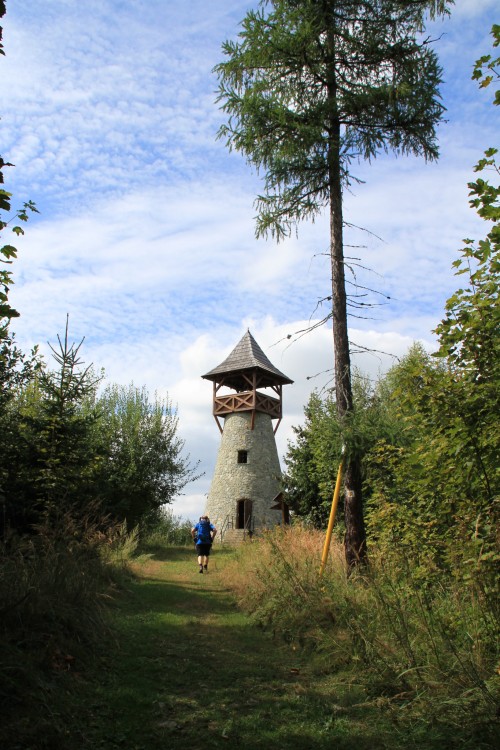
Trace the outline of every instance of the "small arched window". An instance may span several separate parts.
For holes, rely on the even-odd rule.
[[[237,459],[238,464],[246,464],[248,461],[248,454],[247,450],[238,450]]]

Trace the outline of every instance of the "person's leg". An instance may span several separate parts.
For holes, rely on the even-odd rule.
[[[207,547],[205,556],[204,557],[204,569],[208,571],[208,567],[209,557],[211,549],[211,545]]]
[[[201,549],[197,548],[198,554],[199,573],[203,573],[203,556],[201,553]]]

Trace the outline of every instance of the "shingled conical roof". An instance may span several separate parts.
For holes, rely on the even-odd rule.
[[[264,387],[278,383],[285,384],[290,384],[294,382],[276,368],[269,360],[248,330],[230,354],[221,364],[202,376],[205,379],[215,381],[220,380],[222,376],[231,376],[224,378],[226,384],[239,390],[241,385],[238,373],[257,370],[260,374],[270,376],[260,383]]]

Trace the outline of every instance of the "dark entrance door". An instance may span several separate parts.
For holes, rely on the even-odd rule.
[[[250,528],[250,524],[252,512],[252,501],[249,499],[240,499],[237,501],[236,526],[239,530],[240,529]]]

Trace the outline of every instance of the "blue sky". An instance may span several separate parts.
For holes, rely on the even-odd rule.
[[[230,154],[215,136],[223,118],[215,101],[216,81],[211,68],[222,59],[221,42],[235,36],[246,11],[257,4],[238,0],[85,0],[8,0],[3,26],[6,57],[0,59],[2,88],[0,154],[17,166],[6,173],[6,188],[14,194],[14,205],[33,199],[40,210],[17,245],[20,251],[11,300],[23,316],[13,326],[22,347],[53,341],[63,329],[68,312],[73,340],[84,338],[83,357],[105,370],[108,382],[143,384],[178,403],[182,437],[191,456],[206,474],[175,503],[174,512],[194,519],[203,509],[220,437],[211,413],[211,385],[199,376],[221,362],[248,327],[273,362],[296,382],[284,390],[285,418],[277,434],[280,456],[285,452],[292,425],[302,421],[302,409],[312,388],[324,386],[329,377],[306,378],[332,368],[331,329],[323,328],[291,345],[283,337],[305,327],[319,299],[329,294],[328,227],[324,218],[300,227],[298,235],[280,244],[254,238],[253,201],[261,183],[237,153]],[[367,319],[351,319],[353,342],[401,356],[415,339],[433,348],[432,330],[441,317],[445,301],[458,284],[450,267],[464,236],[481,237],[485,231],[467,204],[467,182],[473,178],[472,168],[487,147],[498,144],[498,113],[487,90],[481,91],[470,78],[474,59],[491,50],[489,34],[498,0],[458,0],[449,19],[429,27],[444,70],[443,101],[448,111],[439,131],[441,159],[436,163],[386,157],[356,167],[356,174],[366,182],[346,195],[346,219],[374,234],[351,231],[347,242],[367,247],[352,252],[369,271],[357,270],[359,280],[391,297]],[[364,355],[353,358],[371,376],[390,365],[391,357]]]

